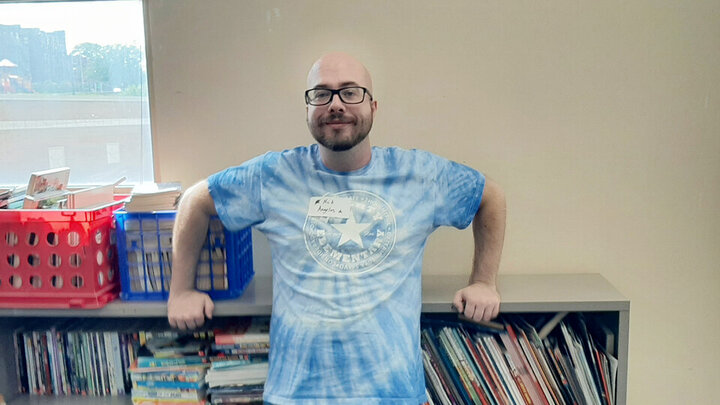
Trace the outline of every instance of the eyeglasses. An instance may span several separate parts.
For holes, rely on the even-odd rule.
[[[306,104],[317,106],[325,105],[330,103],[334,95],[337,94],[342,102],[346,104],[358,104],[363,102],[366,94],[368,94],[372,102],[372,96],[366,88],[357,86],[353,87],[346,87],[338,89],[310,89],[305,92],[305,98]]]

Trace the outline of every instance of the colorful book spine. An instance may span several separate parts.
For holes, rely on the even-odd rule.
[[[134,388],[148,388],[171,389],[193,389],[198,390],[206,388],[206,383],[203,381],[159,381],[147,380],[143,381],[142,380],[133,382]]]
[[[139,356],[137,359],[137,367],[140,368],[166,367],[170,366],[191,365],[195,365],[207,363],[207,359],[203,356],[189,356],[173,358],[158,358],[146,356]]]

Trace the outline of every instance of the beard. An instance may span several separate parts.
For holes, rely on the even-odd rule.
[[[343,114],[332,114],[327,117],[319,120],[319,122],[313,122],[308,116],[307,123],[308,127],[314,139],[321,145],[330,150],[338,152],[350,150],[367,138],[372,126],[372,117],[367,118],[363,117],[357,117],[353,120],[349,117]],[[350,124],[343,128],[337,129],[332,128],[327,125],[334,122],[349,122]]]

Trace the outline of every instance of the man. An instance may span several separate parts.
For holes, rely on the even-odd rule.
[[[187,190],[178,209],[174,235],[174,269],[168,304],[169,324],[180,329],[195,328],[212,316],[213,304],[208,296],[194,289],[194,270],[210,215],[217,213],[226,227],[235,230],[252,225],[267,235],[271,247],[273,266],[273,298],[270,365],[264,400],[270,403],[359,403],[404,403],[416,405],[426,401],[420,344],[421,266],[423,251],[428,235],[441,224],[464,228],[472,221],[475,249],[469,285],[455,293],[454,306],[469,318],[486,321],[498,316],[499,302],[496,281],[505,229],[505,199],[499,187],[475,170],[422,151],[371,147],[368,137],[377,108],[370,75],[361,63],[344,53],[331,53],[318,60],[309,71],[306,95],[308,128],[318,144],[257,157],[241,165],[215,174]]]

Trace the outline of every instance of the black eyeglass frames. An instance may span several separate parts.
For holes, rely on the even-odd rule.
[[[322,88],[306,90],[305,95],[306,104],[316,106],[320,106],[328,104],[331,102],[333,96],[337,94],[342,102],[346,104],[358,104],[363,102],[367,93],[372,101],[372,96],[366,88],[358,86],[354,86],[337,89],[326,89]]]

